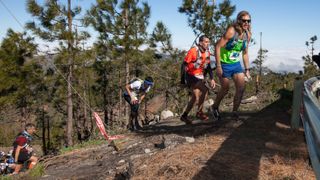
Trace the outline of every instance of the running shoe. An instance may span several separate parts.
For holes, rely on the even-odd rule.
[[[189,119],[187,115],[182,115],[180,118],[180,120],[186,123],[187,125],[192,124],[192,120]]]
[[[204,121],[206,121],[210,118],[201,111],[199,111],[198,113],[197,111],[196,117]]]
[[[218,109],[219,108],[212,107],[212,114],[214,118],[216,121],[220,121],[221,119],[220,113]]]

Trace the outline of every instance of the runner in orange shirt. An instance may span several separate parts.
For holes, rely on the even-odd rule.
[[[187,55],[184,60],[186,64],[186,78],[188,87],[190,87],[192,91],[192,96],[188,104],[186,109],[182,115],[180,119],[187,124],[192,124],[192,121],[188,118],[188,114],[191,110],[196,101],[198,105],[198,110],[196,116],[197,117],[202,120],[208,120],[208,116],[203,113],[203,104],[208,92],[208,88],[205,86],[204,75],[204,69],[209,65],[207,60],[211,57],[208,49],[209,45],[209,39],[205,35],[199,36],[199,43],[188,51]],[[213,89],[215,86],[215,82],[213,78],[214,77],[210,77],[210,85]]]

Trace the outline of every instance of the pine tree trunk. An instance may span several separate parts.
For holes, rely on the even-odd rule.
[[[121,70],[119,70],[119,88],[120,86],[119,91],[119,101],[118,114],[118,118],[119,120],[122,114],[121,111],[122,113],[121,109],[122,105],[122,83],[121,74]]]
[[[129,82],[130,76],[129,66],[128,53],[129,48],[127,44],[126,43],[125,52],[125,68],[126,80],[126,84],[130,83]],[[128,24],[129,24],[128,19],[128,11],[126,8],[125,13],[125,30],[127,34]],[[129,107],[127,103],[126,102],[125,111],[126,120],[127,118],[128,120],[127,124],[129,124],[129,120],[128,116],[129,112]],[[127,38],[129,38],[128,36]]]
[[[89,130],[90,134],[91,137],[93,131],[93,127],[94,121],[92,117],[91,101],[91,99],[90,86],[88,78],[87,77],[87,82],[86,84],[88,92],[88,99],[89,109],[90,107],[89,112],[90,128]]]
[[[125,62],[126,72],[125,70],[126,74],[126,84],[130,83],[129,82],[129,77],[130,79],[129,74],[129,63],[127,58],[126,56]],[[129,107],[127,103],[126,102],[125,111],[125,115],[126,119],[128,119],[127,124],[129,123],[129,117],[128,117],[129,113]]]
[[[50,150],[51,148],[51,144],[50,131],[50,119],[49,118],[45,118],[47,119],[47,139],[48,137],[47,146],[49,148],[46,148]]]
[[[84,118],[83,125],[84,129],[88,129],[88,116],[86,102],[83,103],[84,109]],[[86,87],[84,90],[84,96],[85,102],[87,100],[86,95]]]
[[[256,76],[255,87],[256,91],[256,95],[258,95],[259,91],[259,75]]]
[[[83,133],[82,129],[83,131],[83,127],[81,127],[81,121],[80,123],[81,119],[81,110],[76,110],[75,113],[75,119],[74,117],[75,121],[75,127],[78,141],[80,141],[80,144],[82,142],[83,138],[82,138],[83,136],[82,131]],[[77,104],[79,104],[78,102]]]
[[[46,140],[46,136],[45,138],[46,134],[46,130],[45,119],[45,112],[44,107],[43,105],[42,114],[42,119],[41,117],[42,123],[42,137],[43,151],[44,155],[47,155],[47,151]]]
[[[107,94],[108,94],[106,87],[104,87],[103,94],[103,100],[104,104],[103,102],[104,114],[104,119],[105,125],[109,126],[107,125],[109,125],[108,110],[108,104],[109,106],[108,99],[107,100],[108,96]]]
[[[72,92],[72,73],[73,69],[72,50],[72,39],[71,34],[72,36],[72,25],[71,6],[71,0],[68,0],[68,20],[69,36],[70,34],[68,41],[68,50],[69,54],[68,61],[69,68],[68,79],[68,85],[67,89],[68,93],[67,100],[67,128],[66,132],[67,142],[67,146],[72,146],[73,144],[72,138],[73,128],[73,111]]]
[[[68,88],[67,107],[67,140],[67,146],[72,146],[73,144],[72,138],[73,120],[73,110],[72,93],[72,86],[71,82],[72,78],[72,67],[71,64],[69,68],[68,81]]]

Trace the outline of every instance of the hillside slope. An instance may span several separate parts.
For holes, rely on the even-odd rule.
[[[280,99],[275,102],[256,112],[242,112],[241,117],[244,122],[240,125],[235,123],[228,112],[223,114],[223,121],[220,125],[212,121],[204,122],[196,120],[194,125],[187,126],[177,119],[167,120],[155,125],[147,127],[142,131],[136,133],[126,134],[126,139],[115,144],[121,149],[116,152],[114,147],[106,144],[99,147],[77,150],[67,154],[58,156],[45,160],[46,174],[40,179],[197,179],[312,179],[316,178],[308,162],[308,154],[305,143],[303,130],[293,130],[288,127],[290,118],[287,104]]]

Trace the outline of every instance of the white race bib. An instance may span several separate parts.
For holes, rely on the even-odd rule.
[[[195,75],[196,78],[200,79],[204,79],[204,75],[202,74],[198,74],[200,75]]]
[[[238,59],[240,55],[240,53],[238,52],[232,52],[229,57],[230,60],[238,60]]]

